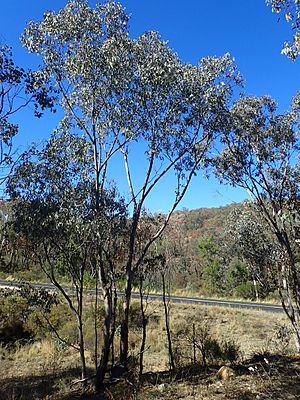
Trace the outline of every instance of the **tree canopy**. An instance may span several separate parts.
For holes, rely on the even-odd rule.
[[[272,11],[276,13],[284,16],[286,22],[290,23],[293,31],[293,37],[292,41],[287,41],[285,42],[282,50],[282,54],[284,54],[291,59],[294,60],[299,56],[300,52],[300,4],[299,0],[266,0],[266,3],[272,7]]]

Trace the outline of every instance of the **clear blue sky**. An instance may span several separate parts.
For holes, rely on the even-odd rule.
[[[282,43],[291,37],[290,27],[285,21],[277,22],[278,17],[265,4],[265,0],[186,0],[185,2],[177,0],[125,0],[121,2],[132,16],[130,24],[131,36],[136,37],[147,30],[159,31],[163,39],[169,41],[169,46],[177,52],[183,61],[195,64],[201,58],[208,55],[221,55],[228,51],[236,59],[236,63],[246,82],[244,92],[253,95],[270,95],[277,100],[281,110],[288,108],[292,97],[299,89],[299,60],[293,63],[280,53]],[[62,0],[3,0],[1,5],[0,26],[0,41],[13,47],[16,63],[25,66],[34,66],[36,59],[22,48],[19,39],[27,21],[32,20],[38,21],[47,9],[58,11],[66,2]],[[180,207],[193,208],[219,206],[248,197],[245,192],[219,185],[215,180],[208,180],[196,177]],[[14,144],[23,150],[33,141],[47,138],[57,123],[58,116],[47,115],[40,120],[33,119],[28,111],[15,116],[20,125],[20,133]],[[148,205],[152,211],[167,210],[172,181],[160,185],[159,192],[150,198]],[[90,4],[95,4],[94,0]]]

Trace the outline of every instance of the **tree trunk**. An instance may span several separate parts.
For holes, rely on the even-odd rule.
[[[142,380],[143,368],[143,359],[147,335],[147,322],[143,301],[143,279],[141,276],[140,278],[139,292],[140,294],[140,302],[142,321],[142,339],[140,348],[139,367],[139,378],[140,382]]]
[[[112,365],[114,365],[115,361],[114,343],[114,339],[116,327],[117,306],[118,299],[117,294],[117,290],[115,286],[113,290],[114,295],[113,304],[112,326],[111,331],[111,355]]]
[[[86,377],[86,364],[85,355],[84,342],[83,325],[82,321],[83,307],[83,281],[84,271],[84,267],[82,264],[80,272],[80,282],[79,287],[77,287],[78,309],[77,317],[78,325],[79,347],[81,363],[81,379],[85,379]],[[85,382],[84,385],[85,387]]]
[[[78,330],[80,354],[81,366],[81,379],[85,379],[86,377],[86,363],[85,358],[84,339],[83,330],[82,319],[79,315],[78,318]]]
[[[129,325],[128,327],[131,296],[132,286],[133,273],[132,272],[135,246],[137,229],[141,211],[142,200],[138,207],[136,205],[133,213],[129,244],[129,251],[128,258],[126,266],[126,276],[125,295],[125,299],[123,305],[123,319],[121,323],[120,342],[120,362],[125,368],[127,365],[128,355]]]
[[[125,367],[126,367],[128,358],[128,347],[129,349],[128,342],[128,335],[129,331],[128,327],[129,319],[129,315],[131,295],[131,285],[132,287],[131,281],[131,277],[128,276],[131,275],[131,270],[127,275],[125,293],[125,299],[123,305],[123,319],[121,323],[120,342],[120,363]]]
[[[196,362],[196,336],[195,327],[195,323],[193,323],[193,363],[195,366]]]
[[[163,300],[165,316],[165,323],[167,335],[168,344],[169,360],[170,370],[174,370],[175,369],[175,365],[173,353],[171,335],[169,323],[169,311],[168,306],[166,300],[166,293],[165,276],[163,272],[162,274],[163,294]]]
[[[98,275],[96,271],[95,278],[95,294],[94,313],[94,334],[95,338],[94,353],[95,365],[95,369],[97,372],[98,362],[98,323],[97,325],[98,317]]]
[[[257,282],[255,276],[253,276],[253,285],[255,293],[256,300],[260,299],[259,298],[259,295],[257,287]]]
[[[290,258],[290,264],[291,265],[287,266],[283,263],[279,272],[280,277],[279,288],[279,292],[283,308],[294,329],[296,350],[299,355],[300,351],[300,308],[299,295],[298,280],[292,279],[292,286],[294,283],[295,286],[291,288],[287,277],[293,274],[287,269],[292,269],[292,272],[296,273],[297,266],[295,265],[294,260]]]
[[[96,391],[102,388],[109,361],[109,357],[111,345],[111,329],[112,313],[112,309],[111,294],[109,288],[103,288],[104,305],[105,317],[104,315],[103,336],[103,345],[101,353],[101,357],[99,365],[96,372]]]

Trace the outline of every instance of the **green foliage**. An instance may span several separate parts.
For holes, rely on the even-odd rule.
[[[250,247],[252,255],[247,251],[247,246],[243,246],[247,255],[256,258],[252,248],[266,249],[257,253],[263,256],[260,262],[260,271],[252,270],[252,277],[261,283],[270,275],[278,290],[286,313],[294,329],[298,339],[298,351],[300,347],[300,292],[299,249],[297,237],[300,207],[299,202],[300,185],[299,174],[299,161],[297,156],[300,146],[298,131],[300,117],[299,108],[296,103],[291,111],[282,114],[278,113],[275,101],[266,95],[262,97],[244,97],[235,102],[228,116],[229,125],[222,138],[223,148],[215,158],[211,160],[211,164],[220,180],[247,190],[254,200],[253,208],[257,212],[252,214],[255,218],[247,224],[242,224],[241,230],[248,241],[255,242],[255,246]],[[253,232],[261,231],[260,237],[253,236]],[[243,217],[239,220],[243,222]]]
[[[204,290],[211,294],[218,294],[222,293],[224,288],[223,275],[223,269],[219,261],[215,260],[217,261],[214,261],[210,264],[204,267],[202,277],[203,281],[202,286]]]
[[[51,330],[44,317],[45,314],[53,323],[57,328],[62,322],[61,315],[55,314],[55,307],[57,307],[57,301],[52,295],[43,291],[41,293],[37,290],[34,295],[32,290],[29,296],[28,290],[25,295],[24,290],[5,290],[1,290],[0,305],[0,341],[3,343],[14,343],[19,340],[41,337],[48,335]]]
[[[217,254],[219,249],[215,242],[213,237],[208,237],[210,238],[200,240],[198,244],[199,257],[210,263],[214,260]]]
[[[29,312],[29,308],[26,300],[21,298],[17,293],[9,294],[1,290],[0,305],[0,341],[5,344],[9,343],[13,343],[19,340],[24,339],[29,339],[34,333],[27,329],[26,324],[26,320]]]
[[[255,297],[255,292],[251,278],[249,275],[249,271],[246,265],[235,256],[230,262],[226,271],[225,278],[226,292],[231,295],[238,297],[254,299]]]
[[[45,88],[45,82],[42,72],[35,73],[31,71],[26,71],[22,68],[15,65],[13,58],[11,49],[7,46],[0,46],[0,136],[0,142],[1,146],[0,155],[0,164],[1,168],[8,167],[11,165],[13,159],[12,148],[12,141],[14,137],[18,132],[18,126],[10,121],[10,117],[22,108],[26,106],[31,102],[34,106],[34,113],[36,117],[41,117],[44,110],[49,107],[54,112],[54,104],[52,94],[52,87]]]
[[[119,256],[121,239],[122,233],[126,228],[126,209],[123,199],[119,198],[115,188],[106,189],[101,195],[101,200],[98,206],[102,208],[96,212],[95,205],[95,192],[93,182],[93,165],[88,162],[89,156],[89,150],[86,141],[81,138],[66,136],[56,132],[45,146],[40,150],[34,147],[30,151],[23,155],[22,163],[18,166],[16,174],[10,177],[8,188],[12,196],[18,199],[14,207],[14,217],[11,223],[14,230],[18,233],[20,247],[24,246],[24,250],[36,256],[31,260],[40,265],[50,280],[63,281],[69,282],[73,285],[93,285],[92,273],[90,266],[96,263],[98,248],[107,245],[106,254]]]
[[[223,277],[224,271],[223,266],[221,262],[220,252],[220,248],[215,242],[214,237],[206,238],[200,240],[198,244],[198,248],[199,260],[201,267],[202,277],[201,282],[203,290],[209,293],[221,293],[224,287],[223,281]]]
[[[237,286],[236,287],[233,292],[233,295],[239,298],[249,299],[254,300],[256,297],[255,289],[253,283],[248,281],[240,284]]]

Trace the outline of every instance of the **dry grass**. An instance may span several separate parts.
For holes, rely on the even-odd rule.
[[[285,400],[295,400],[300,398],[300,360],[284,358],[271,361],[267,369],[265,365],[251,363],[252,368],[256,366],[255,372],[251,373],[245,369],[239,371],[237,366],[237,375],[229,381],[223,382],[217,380],[215,370],[211,369],[207,375],[202,374],[186,380],[182,380],[166,382],[155,386],[150,384],[145,385],[143,389],[143,396],[139,397],[140,400],[152,400],[156,399],[173,400],[177,399],[194,400],[264,400],[268,399]]]
[[[279,327],[286,324],[285,315],[254,311],[197,305],[171,304],[171,331],[175,335],[182,326],[209,324],[213,337],[220,339],[231,339],[239,345],[242,353],[242,360],[234,367],[236,374],[235,378],[227,382],[221,382],[216,379],[217,365],[213,365],[205,372],[201,367],[197,370],[183,369],[179,375],[173,377],[163,371],[167,370],[168,358],[165,329],[161,303],[153,301],[149,304],[148,311],[150,316],[147,337],[147,345],[149,349],[145,354],[145,383],[134,395],[133,388],[124,382],[109,389],[105,398],[120,400],[149,400],[160,399],[215,400],[231,399],[235,400],[294,399],[300,398],[300,358],[283,356],[275,358],[266,352],[287,353],[294,351],[292,347],[286,347],[277,337]],[[0,400],[55,399],[76,399],[80,397],[77,387],[70,388],[70,383],[79,376],[78,354],[72,350],[63,348],[53,341],[48,339],[36,343],[20,347],[10,351],[3,349],[0,354],[1,375],[0,380]],[[130,342],[132,354],[138,354],[141,332],[137,329],[131,333]],[[98,399],[104,396],[86,395],[81,398]],[[88,353],[88,366],[92,368],[92,356]],[[263,354],[252,359],[253,354]]]
[[[244,359],[249,358],[252,354],[266,350],[273,351],[283,351],[284,344],[281,345],[276,339],[279,327],[287,325],[286,317],[282,314],[276,314],[254,310],[244,310],[233,308],[227,308],[216,306],[190,305],[181,304],[171,304],[171,329],[174,334],[183,326],[188,326],[192,328],[192,324],[201,325],[207,323],[211,330],[212,336],[220,340],[225,339],[231,339],[239,346]],[[152,323],[149,324],[147,338],[147,346],[151,346],[149,350],[145,355],[145,370],[156,371],[166,369],[168,362],[168,356],[166,342],[166,336],[163,315],[162,305],[157,302],[153,302],[149,310],[152,317]],[[293,348],[287,348],[286,351],[293,351]]]

